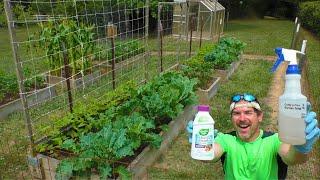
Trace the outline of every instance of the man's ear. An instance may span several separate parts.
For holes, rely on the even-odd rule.
[[[263,112],[261,112],[257,114],[258,116],[258,121],[261,122],[262,122],[263,118]]]

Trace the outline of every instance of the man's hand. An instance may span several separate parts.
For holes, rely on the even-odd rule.
[[[318,123],[316,117],[316,113],[314,112],[309,112],[306,117],[305,119],[306,127],[305,131],[306,135],[306,143],[303,145],[295,145],[294,148],[299,152],[305,154],[309,153],[312,149],[313,144],[316,142],[320,135],[320,131],[318,127]]]
[[[188,133],[188,137],[189,143],[192,143],[192,139],[193,127],[193,122],[191,119],[187,124],[187,125],[186,129]],[[218,130],[216,129],[214,129],[214,138],[217,136],[218,132]]]

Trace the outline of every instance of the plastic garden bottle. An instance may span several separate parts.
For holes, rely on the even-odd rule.
[[[304,119],[306,115],[307,111],[307,98],[301,94],[301,89],[300,82],[301,76],[299,73],[298,65],[289,65],[286,72],[286,78],[284,94],[279,97],[279,115],[278,119],[279,137],[282,142],[294,145],[298,145],[305,144],[306,140],[305,139],[305,127],[306,127]]]
[[[209,113],[210,107],[205,105],[199,105],[198,108],[198,112],[195,117],[193,124],[192,143],[191,152],[191,156],[193,159],[202,160],[212,160],[214,157],[214,122],[213,118],[211,117]]]

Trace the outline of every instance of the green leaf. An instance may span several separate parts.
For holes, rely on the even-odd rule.
[[[73,174],[73,161],[67,160],[62,160],[58,165],[56,171],[55,179],[58,180],[63,180],[71,178]]]
[[[109,164],[105,163],[104,164],[99,166],[98,169],[100,175],[100,179],[106,179],[113,174],[110,173],[112,172],[112,168]]]
[[[119,174],[119,177],[123,180],[131,180],[132,176],[132,174],[125,168],[127,167],[122,166],[118,166],[115,171],[115,172]]]

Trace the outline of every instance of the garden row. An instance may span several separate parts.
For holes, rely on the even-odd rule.
[[[185,122],[193,116],[195,112],[192,107],[197,101],[194,91],[198,88],[204,87],[213,76],[212,69],[215,67],[222,67],[218,62],[225,61],[223,66],[226,70],[233,61],[237,59],[244,47],[244,44],[232,38],[224,38],[216,45],[208,46],[200,50],[198,54],[185,62],[182,66],[180,72],[168,72],[159,75],[139,88],[133,83],[124,84],[118,87],[115,91],[104,94],[100,99],[80,104],[74,108],[74,112],[60,119],[53,120],[54,124],[49,127],[43,127],[42,130],[47,136],[43,141],[36,146],[36,152],[43,154],[37,156],[43,164],[48,161],[53,162],[52,158],[62,160],[52,164],[47,162],[44,170],[46,178],[64,179],[76,176],[95,176],[91,174],[98,174],[102,178],[112,178],[119,177],[126,178],[130,177],[130,171],[134,173],[136,178],[137,173],[143,173],[146,169],[146,164],[150,166],[160,152],[156,148],[165,149],[170,142],[180,131],[184,126]],[[151,157],[146,157],[147,151],[153,151]],[[182,113],[183,117],[176,117]],[[136,161],[143,161],[142,165]],[[139,152],[143,152],[138,156]]]
[[[199,102],[206,105],[216,92],[220,82],[221,78],[224,80],[228,80],[231,75],[239,65],[242,58],[242,53],[246,44],[234,38],[229,37],[225,37],[220,40],[218,44],[211,45],[207,45],[200,49],[198,53],[193,57],[187,60],[182,64],[181,69],[182,73],[186,76],[190,78],[194,78],[198,79],[197,87],[198,89],[197,94],[199,97]]]

